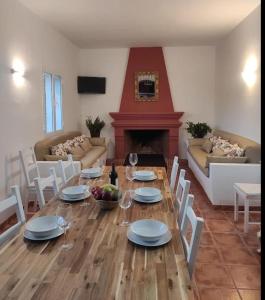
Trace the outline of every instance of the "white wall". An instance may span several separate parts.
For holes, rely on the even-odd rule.
[[[71,130],[78,128],[80,112],[79,109],[79,101],[76,86],[77,64],[77,57],[78,49],[61,35],[21,5],[18,1],[12,0],[0,0],[0,134],[1,138],[0,163],[0,197],[7,193],[9,186],[15,183],[22,184],[18,163],[16,156],[19,150],[35,144],[36,142],[44,137],[43,126],[43,88],[42,75],[43,71],[53,72],[62,76],[63,82],[63,100],[64,130]],[[23,61],[26,70],[25,77],[25,84],[21,87],[17,87],[14,83],[12,75],[10,71],[14,58],[18,58]],[[9,181],[7,176],[11,176]]]
[[[261,128],[260,69],[260,44],[261,40],[260,31],[260,5],[228,35],[225,39],[221,41],[217,47],[216,58],[216,124],[218,128],[235,133],[254,140],[260,143]],[[241,73],[248,58],[251,54],[257,58],[258,66],[256,83],[251,89],[246,85],[241,76]]]
[[[185,140],[189,135],[184,128],[186,127],[185,121],[204,122],[208,123],[211,127],[215,127],[214,112],[215,82],[215,46],[199,46],[197,47],[166,47],[163,49],[168,75],[173,103],[175,111],[183,111],[184,114],[181,120],[183,123],[180,129],[180,136],[179,149],[181,158],[186,158],[186,153]]]
[[[114,152],[114,131],[111,122],[113,121],[108,112],[117,112],[119,109],[122,93],[126,70],[129,51],[127,48],[117,48],[115,49],[90,49],[80,50],[78,62],[79,68],[78,74],[81,76],[93,76],[106,77],[106,94],[95,94],[91,95],[87,94],[80,94],[81,116],[81,124],[82,132],[89,135],[90,134],[85,124],[85,120],[89,116],[93,117],[93,119],[97,116],[104,120],[106,124],[100,135],[108,138],[109,142],[108,156],[113,158]]]
[[[184,111],[183,122],[187,120],[208,122],[211,126],[214,125],[214,79],[215,71],[214,67],[215,61],[215,47],[165,47],[164,53],[175,111]],[[120,103],[125,75],[127,64],[129,49],[121,48],[123,49],[102,49],[80,50],[79,55],[79,74],[90,76],[102,76],[107,78],[107,89],[105,95],[80,95],[81,105],[81,119],[83,132],[88,133],[85,123],[85,118],[90,115],[94,117],[98,115],[106,121],[107,125],[102,131],[102,135],[111,139],[111,145],[109,153],[109,157],[113,157],[114,133],[111,123],[112,120],[108,113],[118,111]],[[180,131],[180,154],[183,159],[185,157],[184,142],[185,136],[185,132],[182,128]]]

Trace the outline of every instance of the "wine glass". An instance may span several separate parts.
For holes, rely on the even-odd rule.
[[[96,162],[97,167],[99,167],[101,171],[101,175],[99,179],[98,177],[95,181],[97,182],[97,185],[102,185],[104,183],[102,178],[101,178],[103,174],[105,167],[105,161],[102,159],[97,159],[97,164]]]
[[[67,242],[67,236],[66,232],[70,227],[72,220],[72,208],[71,204],[68,204],[62,203],[60,204],[59,204],[56,210],[57,222],[59,228],[64,230],[64,242],[62,246],[62,249],[65,250],[70,250],[73,246],[73,244]]]
[[[127,226],[129,225],[129,221],[127,219],[126,213],[127,209],[131,206],[132,202],[133,195],[134,191],[132,190],[126,190],[123,194],[119,201],[119,205],[124,211],[124,219],[120,224],[120,226]]]
[[[131,184],[134,179],[134,175],[135,167],[127,166],[126,165],[125,172],[126,177],[130,182]]]
[[[137,153],[130,153],[129,156],[129,161],[131,165],[131,166],[135,166],[137,164],[138,160],[138,158]]]

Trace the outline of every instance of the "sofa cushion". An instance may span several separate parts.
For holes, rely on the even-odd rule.
[[[69,152],[74,155],[83,156],[87,153],[79,146],[74,146],[76,147],[72,147]]]
[[[247,159],[247,157],[233,157],[223,156],[219,156],[211,155],[211,154],[207,156],[206,162],[206,166],[207,168],[209,167],[209,163],[246,163]]]
[[[190,146],[189,148],[189,152],[197,164],[198,166],[205,175],[208,176],[208,168],[206,166],[207,154],[203,149],[202,151],[201,146]]]
[[[81,148],[85,151],[87,152],[88,151],[92,148],[92,146],[89,140],[87,139],[85,140],[83,141],[85,142],[80,143]]]
[[[245,148],[245,155],[247,158],[247,163],[261,163],[261,146],[257,144],[258,145],[253,146],[249,146]]]
[[[222,156],[226,156],[225,155],[224,149],[223,151],[222,149],[217,147],[213,147],[212,155],[213,154],[215,156],[220,156],[218,157]]]
[[[212,149],[213,146],[211,141],[207,139],[202,145],[201,147],[202,149],[203,150],[208,153],[209,153],[213,150]]]
[[[66,156],[68,152],[67,152],[65,147],[64,144],[60,143],[60,144],[52,146],[51,149],[51,154],[54,155],[62,156]]]
[[[106,151],[106,147],[100,146],[93,146],[90,150],[90,151],[85,154],[81,159],[82,169],[87,168],[93,165],[100,156]]]

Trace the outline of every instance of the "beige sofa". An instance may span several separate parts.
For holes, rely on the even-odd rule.
[[[187,153],[188,163],[195,176],[202,186],[211,202],[215,205],[233,205],[233,184],[238,182],[247,183],[260,183],[261,159],[261,145],[244,137],[220,130],[214,130],[213,134],[228,140],[233,144],[237,143],[242,148],[244,148],[244,157],[235,157],[215,156],[211,153],[208,153],[201,148],[206,139],[189,139],[187,142]]]
[[[67,156],[63,156],[51,155],[51,147],[61,143],[63,143],[67,140],[70,140],[77,136],[80,136],[82,133],[78,131],[72,131],[70,132],[62,133],[51,136],[39,141],[35,144],[34,149],[37,161],[48,161],[67,160]],[[77,155],[73,155],[73,159],[76,161],[80,161],[81,165],[81,169],[87,168],[91,166],[99,159],[106,159],[107,153],[107,146],[105,138],[89,138],[89,140],[92,145],[91,149],[87,151],[83,150],[82,152]]]

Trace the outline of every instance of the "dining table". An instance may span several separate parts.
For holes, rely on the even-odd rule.
[[[19,233],[0,248],[0,299],[87,299],[104,300],[115,299],[126,300],[157,299],[162,300],[171,299],[178,300],[195,298],[193,282],[190,278],[180,233],[176,220],[177,214],[169,185],[167,173],[164,167],[137,167],[138,170],[153,170],[157,176],[156,180],[143,182],[134,180],[130,181],[126,179],[125,166],[116,166],[119,182],[119,188],[122,192],[140,187],[155,187],[160,189],[163,196],[162,201],[150,204],[134,202],[126,211],[129,222],[133,222],[141,219],[153,219],[165,222],[172,234],[172,238],[167,244],[157,247],[146,247],[137,245],[128,240],[127,235],[128,226],[119,226],[124,217],[124,210],[118,206],[110,210],[102,210],[93,197],[87,199],[88,206],[83,206],[78,202],[71,204],[73,214],[72,223],[67,232],[67,238],[74,246],[69,250],[63,250],[61,246],[64,242],[63,236],[50,240],[38,242],[25,239],[23,234],[25,229],[25,224],[21,227]],[[110,167],[106,166],[100,180],[85,179],[77,175],[68,182],[67,186],[82,184],[96,185],[108,183]],[[56,209],[61,201],[57,195],[48,201],[44,207],[34,214],[33,218],[40,216],[55,215]]]

